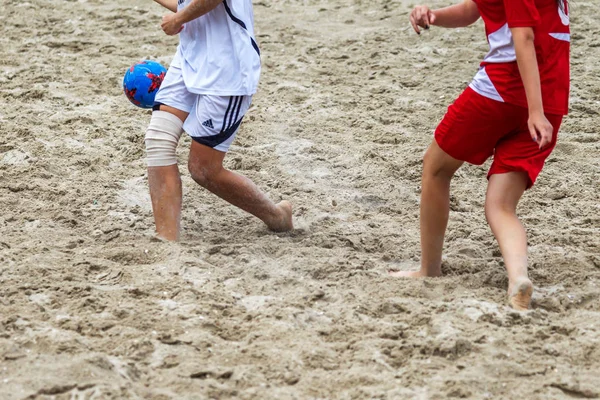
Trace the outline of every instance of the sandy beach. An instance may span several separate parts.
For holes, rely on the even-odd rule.
[[[422,156],[445,109],[470,82],[488,48],[481,20],[470,28],[451,30],[433,28],[419,36],[411,30],[407,15],[415,4],[407,0],[254,1],[256,38],[263,56],[260,89],[225,162],[228,167],[249,177],[274,200],[292,201],[296,228],[292,233],[272,234],[260,221],[207,192],[192,181],[186,167],[190,138],[185,136],[178,149],[184,189],[182,240],[174,244],[155,240],[144,158],[144,134],[151,112],[131,106],[120,87],[125,70],[137,60],[152,59],[169,66],[178,42],[160,31],[160,17],[167,12],[150,0],[112,1],[0,0],[0,345],[0,399],[447,399],[545,399],[600,398],[600,52],[599,2],[588,0],[572,1],[572,111],[563,124],[558,144],[534,188],[525,195],[518,212],[527,228],[530,247],[530,276],[536,286],[532,310],[521,314],[506,306],[507,277],[499,250],[485,219],[483,208],[488,165],[463,167],[454,180],[442,278],[411,281],[389,278],[387,271],[417,268],[419,261],[419,203]],[[432,0],[431,6],[450,5],[450,1]]]

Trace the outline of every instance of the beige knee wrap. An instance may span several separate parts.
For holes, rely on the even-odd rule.
[[[168,112],[162,111],[153,111],[151,120],[146,132],[145,140],[147,155],[147,163],[148,167],[168,166],[169,165],[177,164],[176,150],[178,142],[183,131],[183,122],[176,116]]]

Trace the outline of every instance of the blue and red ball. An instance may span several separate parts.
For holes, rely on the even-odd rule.
[[[125,74],[123,81],[123,90],[128,99],[135,105],[142,108],[151,108],[154,103],[155,96],[168,70],[158,62],[147,60],[135,64],[130,67]]]

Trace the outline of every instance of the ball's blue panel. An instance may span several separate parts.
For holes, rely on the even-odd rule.
[[[124,92],[129,100],[135,105],[142,108],[152,108],[155,96],[163,80],[167,70],[159,63],[154,61],[146,60],[131,66],[126,72],[123,81],[123,86]]]

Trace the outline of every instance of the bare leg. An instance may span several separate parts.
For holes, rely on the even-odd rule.
[[[520,172],[503,173],[490,176],[486,198],[486,218],[498,242],[508,272],[509,284],[508,292],[510,305],[517,310],[525,310],[529,308],[533,289],[532,282],[528,279],[527,266],[527,241],[525,229],[516,215],[516,209],[519,201],[527,186],[527,174]]]
[[[421,271],[402,271],[389,273],[393,276],[404,277],[423,277],[428,276],[433,277],[441,275],[441,266],[443,243],[449,215],[449,192],[451,179],[463,162],[453,158],[443,151],[434,140],[428,149],[424,157],[422,178],[422,188],[420,210],[421,252]]]
[[[166,240],[174,241],[179,239],[182,202],[182,186],[178,167],[175,163],[174,165],[155,167],[148,167],[148,180],[157,235]],[[188,114],[180,110],[170,107],[162,105],[159,110],[169,112],[175,115],[184,122]]]
[[[223,168],[222,162],[226,153],[221,152],[193,141],[191,146],[188,167],[192,177],[198,184],[230,203],[248,212],[262,220],[271,230],[279,232],[293,230],[292,215],[292,207],[289,202],[283,201],[277,204],[273,203],[252,181],[245,177]]]
[[[182,188],[180,176],[177,165],[159,167],[148,167],[148,180],[157,235],[166,240],[175,241],[179,239],[181,209],[182,207]]]

